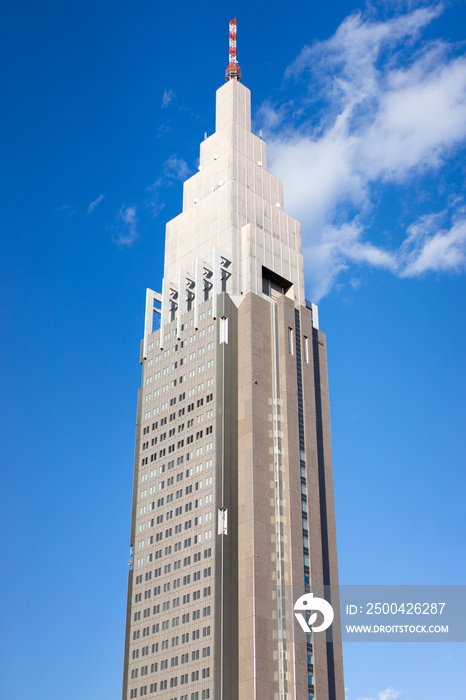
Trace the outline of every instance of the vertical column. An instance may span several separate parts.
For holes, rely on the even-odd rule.
[[[239,407],[238,426],[238,504],[239,520],[238,529],[239,643],[240,665],[239,700],[268,700],[279,697],[277,618],[277,576],[275,510],[273,415],[271,308],[270,300],[247,293],[238,310],[238,403]]]
[[[222,292],[221,281],[222,269],[221,262],[222,256],[221,252],[219,248],[215,246],[213,250],[213,290],[212,288],[213,296],[213,318],[216,319],[218,311],[217,313],[218,295]]]
[[[147,358],[147,344],[148,337],[153,331],[153,316],[154,312],[161,314],[161,310],[154,308],[154,301],[162,302],[162,296],[151,289],[147,288],[146,291],[145,320],[143,346],[143,359]]]
[[[194,325],[196,330],[198,330],[199,324],[199,306],[203,303],[204,299],[204,288],[203,271],[204,267],[203,260],[197,256],[195,266],[195,289],[194,312]]]
[[[216,351],[216,421],[215,458],[216,508],[218,517],[215,546],[215,591],[215,663],[214,700],[238,700],[238,543],[237,466],[238,425],[237,408],[238,404],[237,359],[238,340],[237,325],[237,309],[226,294],[218,296],[218,311]],[[228,323],[228,334],[221,330]]]
[[[340,625],[336,535],[333,482],[330,423],[329,398],[325,336],[318,328],[318,321],[312,313],[312,326],[316,419],[318,468],[321,526],[322,559],[323,565],[323,582],[325,586],[331,587],[331,603],[335,614],[334,625]],[[328,690],[330,699],[343,700],[344,694],[342,647],[340,643],[332,642],[331,630],[327,630],[327,650]]]
[[[178,305],[177,328],[177,338],[180,339],[181,335],[182,318],[185,314],[187,309],[187,275],[186,270],[180,268],[178,276]]]
[[[170,300],[170,285],[167,279],[163,277],[162,284],[162,294],[161,315],[160,338],[160,348],[163,350],[165,329],[169,322]]]

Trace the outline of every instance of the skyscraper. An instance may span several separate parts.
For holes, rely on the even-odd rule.
[[[242,83],[234,49],[236,23],[230,26],[230,59],[226,83],[217,91],[215,132],[201,143],[199,171],[184,183],[182,213],[167,224],[164,272],[160,293],[147,289],[144,337],[141,344],[142,384],[139,390],[131,531],[132,565],[129,576],[123,690],[123,700],[145,696],[168,700],[344,700],[341,647],[309,638],[302,645],[293,637],[293,613],[285,603],[292,588],[338,584],[325,337],[319,329],[317,307],[305,300],[300,224],[285,212],[282,183],[267,170],[266,143],[251,132],[250,92]]]

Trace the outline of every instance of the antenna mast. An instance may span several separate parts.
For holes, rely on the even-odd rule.
[[[237,33],[237,24],[236,19],[231,20],[229,24],[229,64],[227,68],[225,77],[226,81],[234,79],[240,82],[241,80],[241,69],[237,61],[236,39]]]

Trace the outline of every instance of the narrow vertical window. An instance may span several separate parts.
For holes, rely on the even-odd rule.
[[[309,363],[309,342],[308,337],[304,336],[304,359],[305,363]]]
[[[267,277],[263,276],[262,281],[262,289],[263,293],[269,296],[271,295],[270,286],[270,281]]]
[[[225,343],[228,344],[228,318],[226,317],[222,317],[221,319],[220,317],[219,339],[219,344]]]
[[[289,331],[288,336],[289,334],[289,350],[290,354],[294,355],[294,347],[293,330],[290,326],[288,330]]]

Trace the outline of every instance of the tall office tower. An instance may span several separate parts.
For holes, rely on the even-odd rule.
[[[141,344],[142,385],[139,391],[131,534],[133,561],[129,574],[123,692],[123,700],[146,696],[169,700],[344,700],[341,647],[294,634],[292,606],[287,605],[291,591],[317,584],[338,585],[325,338],[318,326],[317,307],[305,300],[300,224],[284,211],[282,183],[267,170],[266,143],[251,132],[250,92],[241,82],[235,56],[227,69],[227,81],[216,93],[216,132],[201,143],[199,171],[184,183],[183,212],[167,224],[164,275],[160,293],[147,289],[144,337]]]

